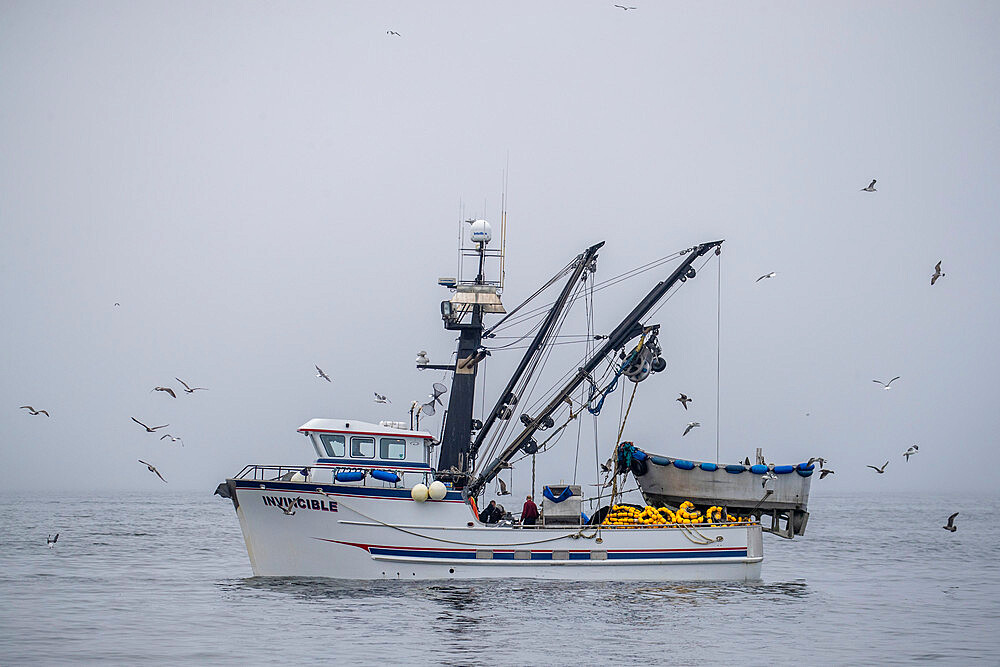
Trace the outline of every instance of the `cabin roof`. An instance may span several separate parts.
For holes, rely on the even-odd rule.
[[[317,419],[310,420],[299,428],[299,432],[307,433],[312,432],[322,432],[345,433],[361,435],[372,435],[421,438],[428,439],[433,439],[432,435],[428,432],[384,426],[359,420],[331,419]]]

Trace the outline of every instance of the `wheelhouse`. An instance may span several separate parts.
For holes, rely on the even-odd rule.
[[[312,419],[298,429],[310,440],[317,458],[309,473],[308,479],[312,481],[371,486],[410,487],[417,483],[429,483],[427,479],[432,470],[431,455],[435,442],[430,433],[403,428],[405,424],[394,422],[369,423],[354,420],[326,419]]]

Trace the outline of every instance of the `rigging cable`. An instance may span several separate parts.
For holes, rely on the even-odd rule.
[[[513,393],[517,398],[517,403],[520,404],[523,396],[530,396],[541,377],[539,376],[534,378],[531,390],[525,392],[539,366],[543,366],[552,352],[552,347],[549,341],[550,337],[558,334],[564,324],[575,298],[568,299],[567,306],[559,315],[555,324],[545,337],[542,344],[545,348],[544,352],[534,357],[519,382]],[[495,432],[481,461],[490,461],[494,456],[513,418],[505,420],[502,427]]]
[[[715,253],[719,258],[717,265],[718,272],[717,281],[717,379],[716,428],[716,465],[718,465],[720,457],[720,425],[721,383],[721,255],[720,248],[716,247]]]
[[[600,291],[648,271],[655,269],[660,265],[683,256],[686,251],[674,253],[635,268],[596,284],[592,288],[593,292]],[[524,313],[506,326],[513,326],[533,317],[540,315],[551,309],[552,303],[541,306]],[[513,311],[485,333],[491,333],[497,330],[503,322],[512,316],[521,306]],[[529,300],[535,296],[534,294]]]
[[[551,278],[547,282],[524,301],[507,314],[491,327],[483,332],[484,337],[488,334],[493,332],[507,320],[513,316],[523,307],[553,284],[568,272],[575,267],[576,259],[574,259],[565,266]]]

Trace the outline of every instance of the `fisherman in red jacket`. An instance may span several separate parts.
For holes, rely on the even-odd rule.
[[[538,508],[533,501],[531,495],[528,495],[522,509],[521,518],[522,525],[535,525],[536,522],[539,516]]]

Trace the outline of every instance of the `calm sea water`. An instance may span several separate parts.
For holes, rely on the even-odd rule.
[[[265,664],[280,660],[298,663],[547,664],[851,664],[880,663],[1000,664],[1000,499],[985,497],[813,497],[807,536],[788,541],[765,535],[764,581],[760,583],[574,583],[492,580],[468,583],[354,583],[319,580],[253,578],[232,505],[208,492],[197,495],[113,495],[52,498],[0,496],[0,664],[112,663]],[[948,514],[957,510],[959,530],[953,534],[941,529]],[[46,548],[47,533],[62,533],[56,548]]]

